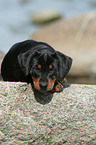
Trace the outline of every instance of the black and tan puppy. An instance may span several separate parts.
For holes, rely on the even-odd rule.
[[[12,47],[6,55],[2,63],[1,70],[1,74],[3,78],[4,81],[13,81],[17,82],[19,81],[23,82],[32,83],[35,89],[41,92],[46,92],[55,89],[55,91],[62,91],[63,87],[63,83],[64,79],[69,71],[72,63],[72,59],[69,57],[59,52],[54,50],[52,47],[45,43],[31,40],[27,40],[22,42],[21,42],[14,45]]]

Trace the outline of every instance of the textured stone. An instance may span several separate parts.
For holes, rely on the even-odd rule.
[[[70,85],[66,84],[64,89],[62,93],[56,93],[51,96],[53,94],[49,94],[49,99],[51,97],[50,101],[41,103],[43,102],[41,100],[47,96],[48,94],[44,95],[41,96],[40,100],[37,101],[35,96],[34,95],[30,85],[22,83],[18,83],[0,82],[0,131],[1,129],[0,136],[0,141],[1,145],[8,144],[21,145],[19,144],[30,145],[34,144],[39,145],[45,144],[50,145],[50,144],[55,145],[64,145],[62,144],[69,145],[69,144],[76,145],[82,144],[87,145],[95,145],[96,143],[96,87],[94,84],[93,86],[89,85]],[[40,98],[40,93],[39,96]]]

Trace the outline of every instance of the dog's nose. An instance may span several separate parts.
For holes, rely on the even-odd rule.
[[[48,85],[49,84],[45,82],[41,82],[40,85],[41,90],[46,90]]]

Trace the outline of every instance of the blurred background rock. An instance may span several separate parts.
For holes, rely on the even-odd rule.
[[[19,41],[22,41],[28,38],[47,42],[48,43],[54,47],[55,49],[60,51],[72,57],[73,59],[73,65],[71,70],[68,76],[68,82],[71,83],[79,83],[96,84],[96,11],[95,13],[96,5],[96,0],[44,0],[46,1],[38,0],[4,0],[0,2],[0,56],[1,61],[4,56],[4,54],[2,55],[1,51],[5,53],[6,53],[13,44]]]

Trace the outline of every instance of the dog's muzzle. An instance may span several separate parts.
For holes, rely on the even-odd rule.
[[[46,82],[40,82],[39,85],[40,85],[40,89],[43,91],[46,91],[48,86],[48,83]]]

